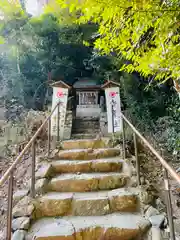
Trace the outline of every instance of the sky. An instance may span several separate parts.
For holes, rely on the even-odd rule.
[[[27,12],[33,15],[38,15],[38,10],[39,8],[38,7],[37,0],[26,0],[26,8]]]

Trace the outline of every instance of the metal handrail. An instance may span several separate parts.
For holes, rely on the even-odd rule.
[[[170,238],[171,240],[175,240],[176,239],[175,235],[175,231],[173,217],[173,213],[171,197],[171,193],[168,172],[180,185],[180,177],[175,171],[163,158],[154,148],[142,135],[134,126],[125,116],[121,111],[122,121],[122,130],[123,150],[123,157],[125,160],[126,156],[126,150],[125,125],[124,127],[125,123],[132,129],[133,133],[134,145],[135,151],[136,167],[137,181],[138,185],[141,185],[140,170],[140,163],[138,155],[137,137],[139,137],[141,141],[145,144],[145,146],[149,148],[149,149],[160,162],[163,167],[164,173],[164,183],[165,189],[164,187],[165,193],[165,202],[167,210],[167,214],[168,218],[170,233]]]
[[[32,198],[35,198],[36,193],[35,188],[35,180],[36,160],[36,145],[35,143],[37,138],[41,132],[44,126],[48,123],[48,155],[50,154],[51,146],[51,118],[56,109],[57,109],[57,143],[59,140],[60,136],[59,132],[60,128],[59,119],[60,121],[60,106],[61,102],[59,101],[53,109],[49,115],[44,121],[30,140],[13,163],[5,173],[0,180],[0,188],[8,179],[8,198],[7,219],[6,240],[11,240],[11,235],[12,235],[11,231],[12,227],[12,217],[13,197],[13,190],[14,176],[13,174],[17,165],[20,161],[26,152],[31,148],[32,152],[31,154],[32,156],[31,177],[31,181],[30,194]]]
[[[130,127],[133,131],[144,143],[157,158],[161,163],[163,167],[167,170],[174,179],[180,184],[180,175],[176,173],[174,169],[168,164],[154,148],[142,135],[129,121],[124,115],[125,114],[121,114],[123,119],[124,119],[124,120]]]
[[[47,118],[46,118],[42,124],[36,132],[31,139],[24,148],[19,155],[14,161],[13,163],[5,173],[0,180],[0,186],[2,186],[6,181],[11,174],[15,169],[17,165],[20,161],[24,155],[30,148],[32,144],[36,139],[43,128],[48,121],[51,117],[54,112],[59,105],[59,102],[54,108]]]
[[[54,108],[47,118],[44,121],[37,131],[33,136],[13,163],[5,173],[0,180],[0,188],[9,178],[8,191],[8,201],[7,224],[7,234],[6,239],[11,240],[11,227],[12,223],[13,189],[13,184],[14,178],[13,174],[17,165],[20,161],[24,155],[31,147],[32,151],[32,162],[31,183],[31,197],[34,198],[35,196],[35,179],[36,157],[36,149],[35,142],[37,138],[44,126],[48,123],[48,155],[50,154],[51,142],[51,117],[57,108],[57,141],[59,141],[59,130],[60,126],[59,122],[60,116],[59,111],[60,113],[60,106],[61,102],[59,102]],[[161,156],[153,147],[142,135],[124,115],[125,114],[121,113],[122,119],[122,126],[123,148],[123,155],[124,159],[126,158],[125,129],[124,124],[126,123],[132,129],[133,133],[135,152],[136,163],[137,181],[138,185],[142,184],[141,183],[140,178],[140,164],[138,156],[138,152],[137,137],[139,137],[143,142],[157,158],[163,166],[164,170],[164,179],[166,194],[166,202],[170,232],[171,240],[175,240],[175,234],[172,213],[172,206],[171,199],[170,190],[169,186],[168,173],[180,184],[180,176],[173,169]]]

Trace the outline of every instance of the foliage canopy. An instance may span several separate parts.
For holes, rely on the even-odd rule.
[[[78,25],[74,23],[68,22],[66,11],[61,14],[61,18],[57,18],[56,14],[44,14],[37,17],[33,17],[26,14],[18,3],[15,3],[17,11],[13,12],[13,5],[9,4],[8,1],[4,1],[4,7],[0,7],[3,16],[0,20],[0,35],[4,42],[0,47],[0,67],[2,70],[0,73],[0,80],[3,90],[0,97],[10,98],[18,98],[21,103],[28,107],[35,107],[34,105],[35,97],[39,99],[41,107],[44,105],[44,99],[46,95],[48,75],[52,77],[53,80],[63,79],[70,84],[74,82],[75,78],[80,77],[89,77],[97,75],[103,80],[103,73],[102,69],[100,75],[96,70],[106,62],[103,68],[106,72],[107,61],[98,62],[98,58],[92,53],[93,49],[93,41],[91,41],[92,33],[97,30],[97,26],[93,24],[84,24]],[[91,43],[87,45],[82,44],[85,42],[89,42],[89,39]]]
[[[154,134],[159,142],[168,144],[164,146],[170,151],[180,153],[180,127],[179,123],[180,113],[179,99],[175,97],[174,90],[168,85],[169,81],[164,84],[159,85],[152,81],[151,88],[146,88],[150,81],[145,77],[149,76],[162,82],[170,78],[178,80],[180,68],[179,63],[180,40],[179,35],[180,4],[178,0],[131,0],[68,0],[68,5],[66,0],[51,0],[44,15],[34,18],[26,13],[23,0],[0,0],[0,39],[3,43],[0,47],[0,70],[1,97],[8,99],[16,98],[27,107],[33,107],[41,109],[45,102],[47,87],[47,74],[51,71],[52,79],[59,79],[62,75],[69,84],[76,78],[86,76],[106,80],[110,77],[118,82],[121,74],[121,86],[123,105],[130,115],[135,124],[144,132],[149,131]],[[132,74],[118,72],[119,69],[127,71]],[[33,103],[35,96],[38,100],[35,105]]]
[[[47,10],[57,12],[57,8],[60,11],[67,8],[72,15],[76,14],[76,22],[83,23],[93,22],[99,25],[99,33],[101,37],[96,40],[95,46],[101,50],[103,54],[108,54],[114,52],[121,54],[129,61],[120,69],[130,72],[138,71],[144,77],[151,75],[155,76],[154,79],[164,81],[170,78],[177,80],[180,74],[180,36],[179,32],[180,28],[179,22],[180,18],[180,4],[179,0],[172,0],[168,1],[162,0],[135,0],[131,1],[125,0],[80,0],[68,0],[68,4],[66,0],[52,0]]]

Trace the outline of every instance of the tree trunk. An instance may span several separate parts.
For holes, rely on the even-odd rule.
[[[179,85],[178,81],[174,81],[174,87],[176,90],[179,96],[180,99],[180,83]]]
[[[21,73],[19,61],[19,51],[17,46],[17,70],[19,74]]]

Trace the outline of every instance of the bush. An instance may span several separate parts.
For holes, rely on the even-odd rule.
[[[171,84],[167,83],[163,85],[153,84],[149,88],[148,81],[143,79],[139,76],[135,75],[124,74],[123,78],[121,78],[121,85],[123,86],[121,94],[125,108],[132,121],[139,130],[146,136],[153,136],[157,143],[159,144],[169,152],[177,156],[180,152],[180,100],[176,93]]]

